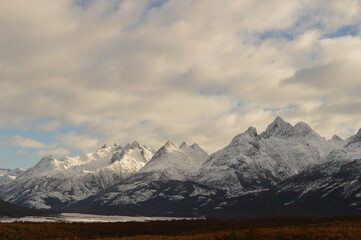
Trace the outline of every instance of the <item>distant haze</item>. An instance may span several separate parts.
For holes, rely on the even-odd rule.
[[[104,144],[117,143],[123,145],[134,140],[153,148],[161,147],[168,139],[178,144],[182,142],[197,143],[210,153],[228,144],[233,136],[254,125],[261,133],[278,114],[293,124],[300,121],[307,122],[315,131],[329,139],[334,133],[345,138],[356,132],[361,126],[361,31],[361,2],[357,0],[293,0],[287,1],[221,0],[59,0],[50,2],[45,0],[13,1],[0,0],[0,167],[30,167],[43,156],[51,154],[58,157],[92,151]]]

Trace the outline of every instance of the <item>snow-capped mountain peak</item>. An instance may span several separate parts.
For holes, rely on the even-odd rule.
[[[337,149],[343,148],[345,144],[345,141],[337,135],[333,135],[333,137],[327,141],[327,142],[333,146]]]
[[[307,124],[303,122],[300,122],[295,125],[295,128],[300,135],[303,136],[309,135],[310,134],[317,135],[319,134],[315,133],[313,129]]]
[[[346,146],[347,147],[351,145],[361,145],[361,129],[359,129],[357,133],[346,140],[347,143]]]
[[[276,137],[280,138],[297,137],[305,137],[310,135],[320,137],[309,125],[303,122],[299,122],[294,126],[293,126],[289,123],[284,121],[281,117],[277,117],[267,128],[262,134],[261,132],[261,137],[265,138]]]
[[[53,155],[48,155],[50,156],[43,157],[33,168],[29,168],[33,170],[32,175],[38,175],[40,176],[46,174],[46,173],[55,169],[59,169],[60,164],[58,160],[57,161]]]
[[[183,179],[187,173],[193,172],[199,169],[208,156],[206,152],[197,145],[193,144],[191,147],[184,143],[179,147],[170,141],[167,141],[166,144],[157,151],[149,162],[139,171],[140,173],[149,172],[161,172],[165,174],[174,179]]]
[[[257,129],[255,127],[251,126],[246,130],[245,134],[246,132],[250,137],[254,137],[258,136],[257,131]]]
[[[50,164],[55,162],[56,160],[54,156],[53,155],[50,155],[46,156],[42,158],[41,159],[38,164],[40,165],[41,163],[41,165],[46,164]]]
[[[208,153],[203,149],[196,143],[194,143],[189,147],[196,151],[199,151],[200,153],[204,153],[203,154],[208,156]]]
[[[180,149],[185,148],[190,146],[184,141],[179,145],[179,148],[182,148]]]
[[[165,145],[164,144],[165,149],[178,149],[178,146],[169,140],[168,140]]]
[[[331,141],[344,141],[342,138],[335,134],[334,136],[333,134],[333,138],[332,136]]]
[[[335,147],[312,130],[310,126],[301,122],[293,126],[278,116],[267,128],[264,132],[259,135],[254,127],[249,127],[248,130],[234,137],[229,145],[210,156],[204,165],[194,177],[195,181],[202,182],[211,187],[225,189],[232,196],[241,194],[247,191],[256,191],[267,188],[274,184],[302,171],[312,164],[320,163],[325,155],[332,151]]]
[[[249,127],[245,132],[237,135],[232,139],[230,145],[233,146],[247,146],[252,143],[251,142],[256,144],[256,143],[258,140],[258,136],[257,131],[255,127]]]
[[[167,184],[173,180],[180,181],[186,180],[189,176],[200,168],[209,155],[197,144],[193,144],[190,146],[184,142],[179,147],[170,141],[169,141],[157,151],[149,162],[140,170],[123,181],[106,191],[99,194],[102,204],[107,204],[116,205],[120,203],[132,204],[156,198],[158,195],[157,191],[151,188],[153,187],[157,188],[158,184]],[[96,202],[99,200],[93,201],[91,202]]]
[[[295,127],[293,127],[290,123],[286,122],[280,117],[278,116],[267,128],[261,135],[263,138],[276,137],[287,137],[295,135]]]
[[[244,132],[234,137],[229,145],[209,156],[197,143],[190,145],[183,141],[179,146],[168,140],[157,152],[135,141],[124,146],[106,145],[96,151],[79,156],[57,159],[50,155],[44,158],[35,166],[16,176],[11,175],[12,179],[0,188],[0,198],[22,205],[38,208],[60,208],[91,196],[87,202],[92,207],[96,196],[101,207],[106,206],[110,209],[122,203],[124,208],[131,209],[127,204],[137,207],[147,201],[151,204],[159,204],[158,199],[162,199],[161,206],[165,202],[182,201],[191,199],[193,205],[200,208],[201,199],[236,203],[228,199],[246,199],[250,196],[260,196],[264,193],[282,190],[297,190],[300,196],[319,183],[317,179],[319,175],[324,175],[320,182],[328,188],[329,176],[338,177],[342,181],[330,183],[342,185],[345,179],[349,182],[346,191],[359,194],[361,184],[353,185],[358,178],[361,160],[361,128],[357,134],[344,141],[336,135],[329,141],[319,135],[306,123],[300,122],[293,126],[278,116],[260,135],[255,127],[250,127]],[[288,181],[294,182],[291,188],[278,188]],[[345,173],[352,173],[353,178],[347,179],[348,175],[338,174],[344,167]],[[3,180],[2,175],[6,174],[0,171],[0,184]],[[305,184],[300,187],[299,176]],[[312,175],[303,174],[312,171]],[[356,191],[349,191],[354,186]],[[209,196],[214,192],[214,198]]]
[[[129,144],[124,148],[128,149],[131,149],[140,148],[141,146],[138,142],[134,140],[131,144]]]
[[[2,186],[6,190],[0,191],[0,196],[8,201],[24,205],[29,207],[42,208],[47,208],[65,205],[78,200],[85,198],[117,183],[132,174],[138,171],[151,159],[155,151],[134,141],[132,144],[128,144],[128,148],[123,148],[120,146],[105,146],[94,152],[72,157],[68,157],[58,160],[51,155],[43,158],[36,165],[17,177],[14,181]]]

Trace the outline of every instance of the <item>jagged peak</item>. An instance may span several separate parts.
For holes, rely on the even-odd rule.
[[[42,158],[41,159],[40,161],[52,161],[56,160],[54,156],[51,154]]]
[[[298,122],[295,126],[295,127],[298,131],[300,133],[304,136],[305,136],[311,133],[315,133],[313,129],[306,123],[302,122]]]
[[[196,143],[193,143],[190,147],[194,150],[201,152],[202,152],[208,155],[208,153]]]
[[[187,143],[184,141],[180,144],[179,148],[184,148],[189,147]]]
[[[295,129],[296,128],[304,130],[312,130],[312,129],[307,123],[303,122],[299,122],[295,125]]]
[[[274,123],[285,123],[285,121],[279,116],[277,116],[273,122]]]
[[[251,126],[245,131],[246,132],[237,135],[231,140],[231,144],[235,144],[239,142],[242,139],[246,137],[248,138],[249,137],[253,138],[258,136],[257,129],[255,127]]]
[[[117,147],[116,145],[114,150],[119,151],[119,150],[123,150],[124,149],[121,145],[117,145]]]
[[[177,148],[178,150],[178,146],[174,144],[174,143],[169,140],[168,140],[164,146],[164,147],[168,149],[169,148]]]
[[[255,127],[251,126],[246,130],[245,134],[246,133],[251,137],[255,137],[259,134],[257,134],[257,129]]]
[[[353,140],[361,140],[361,127],[356,134],[351,137]]]
[[[335,134],[334,136],[333,134],[333,138],[332,136],[331,141],[344,141],[342,138]]]
[[[267,128],[261,135],[262,137],[267,138],[272,137],[270,136],[279,137],[290,136],[295,135],[295,127],[294,127],[289,123],[284,121],[281,117],[277,116],[275,120],[270,124],[269,124]]]
[[[140,148],[141,146],[138,142],[134,140],[132,143],[127,145],[126,148],[127,149],[131,149]]]
[[[158,162],[159,161],[159,157],[163,155],[166,155],[173,152],[180,151],[181,151],[178,147],[178,146],[173,143],[169,139],[161,148],[157,150],[151,159],[145,167],[142,171],[147,171],[147,170],[146,166],[148,166],[154,164],[154,162]]]
[[[191,149],[198,152],[201,152],[208,155],[209,154],[196,143],[193,143],[190,147],[184,140],[181,145],[178,147],[183,150],[184,149],[190,148]]]
[[[269,130],[273,127],[275,126],[282,127],[291,127],[293,126],[289,123],[284,121],[281,117],[277,116],[271,124],[269,124],[267,129]]]
[[[346,147],[354,143],[358,143],[361,142],[361,127],[356,134],[352,136],[348,139],[348,143],[347,143]]]
[[[271,124],[269,124],[267,128],[264,132],[260,134],[262,138],[277,137],[288,137],[295,136],[304,137],[308,135],[318,135],[307,123],[303,122],[299,122],[294,126],[293,126],[289,123],[284,121],[281,117],[277,117]]]
[[[359,136],[361,136],[361,128],[360,128],[357,133],[356,135]]]
[[[197,143],[193,143],[190,147],[193,149],[202,149]]]
[[[42,158],[41,159],[36,165],[38,166],[42,165],[41,166],[50,164],[55,162],[56,160],[54,156],[53,155],[49,155],[47,156],[46,156]]]

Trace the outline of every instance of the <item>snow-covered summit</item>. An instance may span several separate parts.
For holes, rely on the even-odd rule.
[[[211,187],[223,189],[227,190],[231,196],[242,194],[248,191],[256,191],[265,189],[305,169],[310,165],[322,162],[324,156],[334,149],[333,145],[329,144],[326,140],[313,131],[310,126],[304,123],[299,123],[294,126],[286,122],[278,116],[267,128],[264,132],[258,135],[257,130],[253,127],[248,128],[248,130],[234,137],[229,145],[213,154],[209,157],[205,163],[193,178],[194,181],[204,183]]]
[[[278,137],[278,138],[299,137],[304,137],[308,135],[318,135],[309,125],[303,122],[300,122],[293,126],[289,123],[284,121],[281,117],[278,116],[267,128],[264,132],[260,134],[262,138]]]
[[[269,124],[267,128],[261,135],[263,138],[276,137],[284,137],[291,136],[295,135],[296,132],[294,127],[289,123],[285,122],[282,118],[278,116],[271,124]]]
[[[343,142],[344,140],[342,138],[335,134],[336,135],[332,135],[334,136],[329,140],[334,141],[338,141]]]
[[[0,193],[1,197],[8,201],[31,207],[40,208],[44,208],[57,207],[54,205],[65,205],[81,199],[85,198],[117,183],[131,174],[140,170],[152,157],[155,151],[134,141],[124,148],[116,145],[109,146],[105,145],[96,151],[78,156],[70,157],[66,157],[59,160],[50,155],[41,159],[40,162],[20,175],[15,180],[4,186],[4,191]]]
[[[184,140],[179,146],[179,148],[184,148],[189,146]]]
[[[67,176],[73,176],[85,173],[94,172],[98,172],[103,169],[120,171],[120,172],[128,174],[137,171],[142,167],[150,160],[155,151],[134,141],[132,144],[128,144],[125,148],[116,145],[110,146],[105,145],[96,151],[78,156],[70,157],[65,157],[58,160],[52,155],[43,158],[33,167],[27,171],[24,177],[29,177],[52,176],[60,173]]]
[[[248,128],[245,133],[247,133],[250,137],[254,137],[258,136],[257,129],[254,127],[252,126]]]
[[[173,179],[183,179],[186,175],[195,171],[199,169],[205,160],[207,159],[208,155],[198,144],[193,144],[192,146],[188,146],[184,141],[179,147],[170,141],[167,141],[165,145],[160,148],[154,155],[150,161],[139,171],[139,173],[152,172],[161,172],[166,174]]]
[[[346,147],[353,145],[355,145],[357,147],[361,147],[361,129],[359,129],[359,131],[357,133],[346,140]]]
[[[158,197],[158,192],[153,188],[157,188],[158,184],[161,183],[165,184],[169,181],[176,180],[185,180],[192,173],[198,170],[207,158],[208,154],[197,144],[192,144],[190,147],[187,143],[183,142],[179,147],[171,141],[167,141],[154,155],[150,161],[139,171],[113,187],[95,196],[96,197],[92,201],[103,202],[101,203],[107,205],[130,204],[135,204]]]
[[[308,135],[319,135],[306,123],[302,122],[298,122],[295,126],[294,128],[297,130],[297,133],[304,137]]]
[[[333,137],[332,138],[328,140],[328,144],[329,143],[335,147],[335,149],[339,149],[344,147],[345,143],[345,141],[337,135],[333,135]]]
[[[140,148],[141,146],[135,139],[132,143],[128,144],[127,144],[125,148],[127,149],[131,149]]]

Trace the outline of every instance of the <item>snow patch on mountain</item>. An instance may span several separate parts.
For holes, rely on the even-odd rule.
[[[16,179],[19,175],[23,174],[26,170],[21,168],[17,168],[15,169],[0,169],[0,186],[3,185],[7,184],[12,181]],[[1,186],[0,188],[1,190]]]

